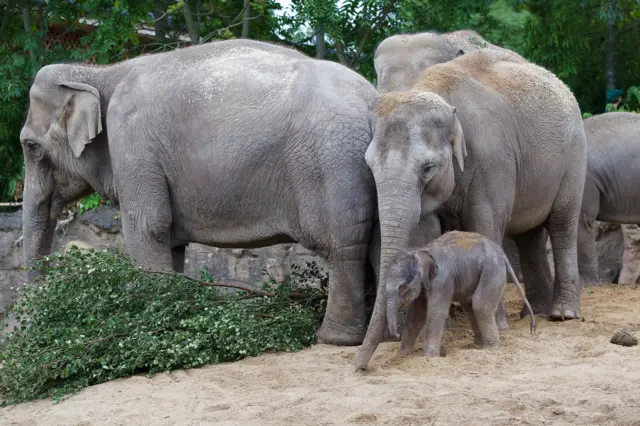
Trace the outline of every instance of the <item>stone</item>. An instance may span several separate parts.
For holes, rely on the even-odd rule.
[[[630,346],[634,346],[638,344],[638,340],[628,328],[624,328],[614,334],[610,340],[610,343],[618,345],[630,347]]]
[[[92,225],[101,230],[108,233],[117,233],[121,232],[121,227],[120,212],[112,206],[101,206],[101,207],[84,212],[77,217],[83,224]]]

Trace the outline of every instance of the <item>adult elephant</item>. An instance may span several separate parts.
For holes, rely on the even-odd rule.
[[[233,40],[210,43],[164,53],[143,56],[108,66],[57,64],[41,68],[30,90],[30,107],[20,138],[24,152],[26,172],[23,219],[25,264],[32,265],[35,259],[50,252],[56,219],[64,205],[95,190],[120,208],[125,243],[136,262],[150,269],[181,269],[185,244],[195,242],[223,247],[257,247],[294,241],[328,258],[330,279],[326,316],[317,334],[318,342],[342,345],[361,344],[366,328],[364,289],[365,262],[377,205],[374,179],[363,158],[374,133],[368,110],[379,94],[365,78],[337,63],[313,59],[288,48],[255,41]]]
[[[356,368],[365,369],[382,336],[386,323],[385,275],[391,259],[406,247],[412,230],[421,216],[434,211],[460,225],[461,230],[477,232],[500,244],[504,235],[538,235],[545,225],[551,237],[557,271],[550,314],[552,318],[578,318],[580,297],[579,277],[577,263],[577,228],[586,170],[586,140],[579,106],[569,88],[552,73],[504,49],[481,49],[427,68],[410,90],[382,93],[377,103],[374,137],[364,157],[372,170],[378,191],[380,226],[382,238],[381,275],[374,311],[366,337],[356,356]]]
[[[625,112],[610,112],[586,118],[583,123],[587,139],[588,149],[587,169],[578,234],[578,259],[582,283],[589,285],[600,282],[596,244],[593,232],[594,221],[624,224],[640,224],[640,193],[637,186],[640,181],[640,114]]]
[[[489,43],[476,32],[472,30],[460,30],[455,32],[445,33],[427,32],[408,34],[400,34],[391,36],[383,40],[376,49],[374,56],[374,65],[377,76],[377,89],[382,93],[393,91],[409,90],[420,77],[424,70],[433,65],[450,61],[461,55],[482,49],[488,49],[514,53],[499,46]]]

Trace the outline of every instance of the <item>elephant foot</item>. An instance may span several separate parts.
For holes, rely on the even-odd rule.
[[[551,309],[549,316],[550,319],[556,321],[562,321],[576,319],[580,319],[579,310],[576,302],[556,301]]]
[[[533,311],[534,315],[539,315],[548,316],[551,309],[551,305],[550,301],[546,301],[539,298],[531,298],[527,297]],[[524,303],[519,314],[521,319],[525,317],[529,316],[529,311]]]
[[[428,358],[432,358],[439,357],[440,355],[440,350],[439,348],[437,349],[424,349],[424,357]]]
[[[366,326],[347,326],[341,325],[334,321],[328,320],[325,316],[325,319],[316,333],[316,344],[326,344],[338,346],[356,346],[362,344],[366,333]]]

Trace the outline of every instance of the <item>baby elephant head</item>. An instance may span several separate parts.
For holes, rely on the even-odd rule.
[[[418,252],[414,253],[400,252],[391,263],[389,267],[386,280],[387,302],[387,313],[388,325],[391,335],[397,338],[401,335],[404,324],[409,307],[421,294],[423,287],[423,283],[426,283],[435,277],[437,272],[437,266],[431,256],[426,252]]]

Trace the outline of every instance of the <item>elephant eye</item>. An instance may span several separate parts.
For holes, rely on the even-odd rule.
[[[29,154],[37,158],[41,156],[41,148],[39,144],[37,143],[32,141],[28,141],[27,143],[26,141],[26,147]]]
[[[422,174],[421,176],[423,181],[426,182],[432,178],[437,168],[436,164],[432,163],[429,163],[423,167]]]

